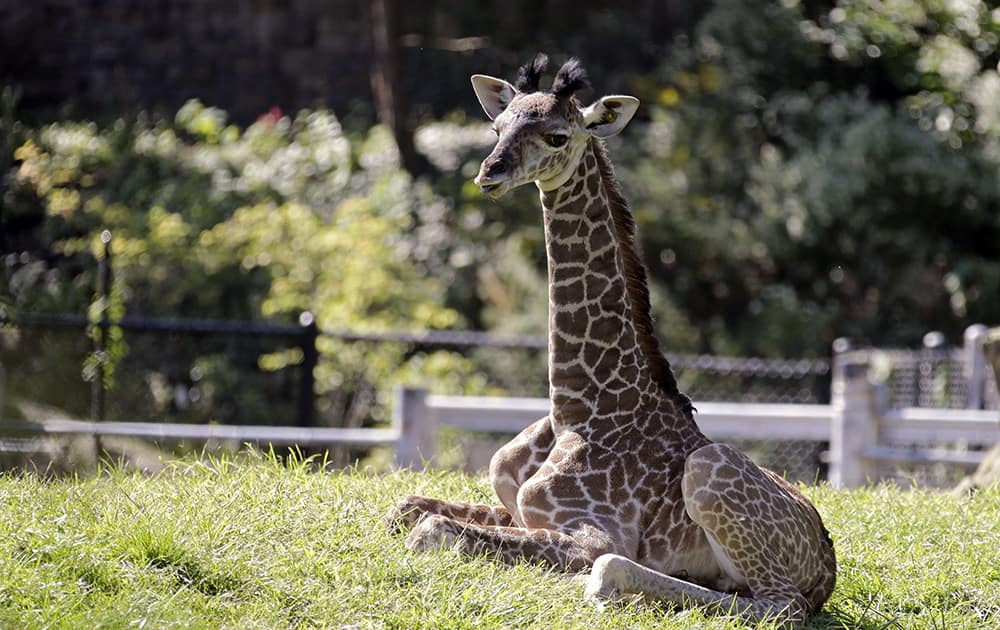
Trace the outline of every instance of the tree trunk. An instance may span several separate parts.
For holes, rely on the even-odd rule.
[[[407,107],[402,88],[400,69],[398,5],[398,0],[372,0],[364,3],[367,10],[371,50],[370,83],[378,121],[390,129],[399,150],[402,166],[412,174],[417,175],[427,171],[429,163],[415,150],[412,131],[407,123]]]

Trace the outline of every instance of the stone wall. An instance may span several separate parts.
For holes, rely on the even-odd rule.
[[[69,102],[87,111],[119,111],[142,107],[161,107],[171,112],[192,96],[227,110],[235,119],[248,122],[275,105],[287,110],[323,104],[342,112],[355,101],[369,102],[367,38],[363,3],[353,0],[0,0],[0,84],[21,86],[24,109],[55,107]]]

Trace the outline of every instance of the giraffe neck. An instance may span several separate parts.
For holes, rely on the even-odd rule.
[[[590,140],[574,172],[561,186],[548,190],[540,185],[548,260],[549,300],[549,377],[553,421],[561,428],[574,427],[604,417],[635,417],[637,411],[659,409],[667,399],[676,398],[677,422],[692,423],[689,400],[678,392],[673,377],[652,333],[644,271],[634,251],[623,251],[624,247],[632,247],[631,218],[614,217],[613,204],[622,203],[618,211],[628,213],[617,187],[609,188],[610,166],[597,140]],[[638,318],[636,308],[644,310]],[[650,365],[658,360],[663,365]]]

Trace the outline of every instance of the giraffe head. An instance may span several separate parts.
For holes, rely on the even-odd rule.
[[[520,68],[517,81],[513,86],[505,80],[484,75],[473,75],[471,79],[477,97],[493,125],[498,141],[490,155],[483,161],[478,175],[474,181],[488,197],[497,198],[514,188],[533,181],[543,190],[551,190],[563,184],[575,170],[590,137],[605,138],[619,133],[632,118],[640,102],[635,97],[616,95],[602,97],[584,108],[573,94],[588,85],[587,75],[577,59],[571,59],[562,66],[556,75],[550,90],[539,90],[539,80],[548,63],[547,55],[539,53],[532,61]]]

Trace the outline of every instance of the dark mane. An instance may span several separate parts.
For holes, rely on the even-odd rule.
[[[532,60],[519,68],[517,78],[515,84],[515,88],[521,93],[529,93],[538,91],[540,78],[547,68],[549,57],[543,53],[538,52]]]
[[[640,258],[635,240],[635,223],[627,201],[621,191],[602,141],[595,138],[591,141],[598,164],[603,184],[608,197],[610,209],[623,262],[627,292],[630,298],[632,318],[638,341],[652,378],[665,393],[681,403],[684,410],[690,416],[693,412],[693,406],[690,399],[680,391],[668,361],[660,349],[659,342],[655,336],[651,311],[646,269]]]

